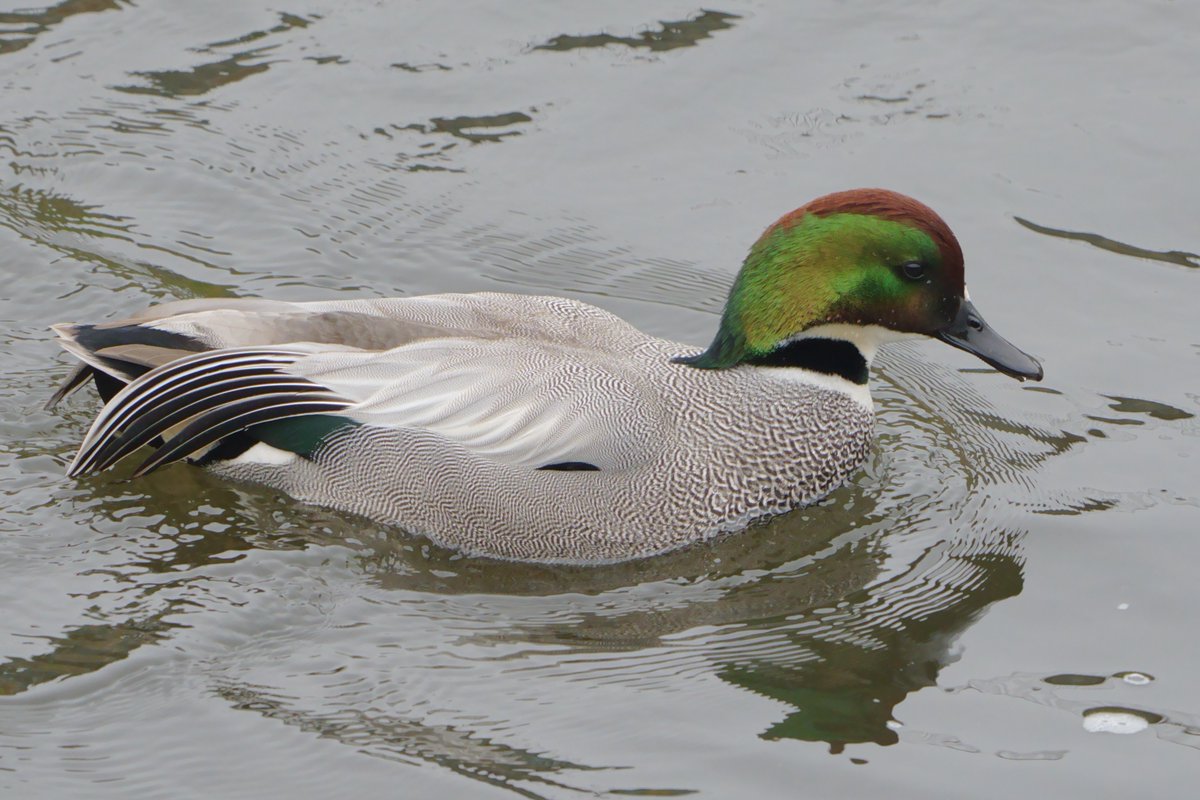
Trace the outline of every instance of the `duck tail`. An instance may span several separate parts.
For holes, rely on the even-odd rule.
[[[46,403],[45,408],[49,410],[90,381],[94,383],[102,399],[107,403],[127,384],[156,367],[208,348],[202,343],[184,335],[135,323],[111,323],[99,325],[60,323],[51,326],[61,347],[80,361]]]
[[[308,351],[301,348],[237,348],[193,354],[151,370],[132,380],[105,405],[94,421],[67,473],[74,476],[107,468],[144,445],[162,439],[162,445],[134,472],[134,478],[169,463],[201,454],[223,440],[262,425],[298,417],[336,413],[354,404],[326,388],[286,370]]]

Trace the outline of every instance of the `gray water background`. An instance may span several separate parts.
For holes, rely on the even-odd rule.
[[[1200,644],[1192,601],[1200,558],[1198,477],[1200,197],[1200,7],[1196,3],[728,2],[708,10],[684,3],[224,3],[70,0],[50,7],[0,6],[0,530],[0,796],[19,798],[629,797],[1187,797],[1200,775]],[[963,241],[972,297],[997,330],[1045,361],[1046,382],[1021,385],[936,342],[890,348],[875,369],[879,443],[863,472],[826,502],[726,540],[655,560],[601,569],[540,568],[459,558],[407,535],[178,466],[134,482],[127,469],[74,482],[62,474],[97,405],[82,395],[52,413],[40,407],[69,368],[45,329],[50,322],[114,319],[164,299],[237,294],[299,299],[489,290],[564,293],[615,311],[652,333],[703,345],[746,247],[775,217],[827,191],[874,184],[907,192],[937,208]],[[1097,708],[1147,723],[1133,736],[1087,731]]]

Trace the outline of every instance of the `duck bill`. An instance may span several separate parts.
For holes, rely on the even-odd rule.
[[[1040,363],[996,333],[984,320],[969,299],[963,299],[952,322],[934,334],[938,339],[976,356],[1002,372],[1023,381],[1027,379],[1038,381],[1044,376]]]

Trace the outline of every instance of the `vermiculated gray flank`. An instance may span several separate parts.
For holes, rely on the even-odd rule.
[[[153,308],[153,316],[110,325],[114,331],[139,323],[147,330],[180,334],[213,350],[314,342],[282,371],[331,389],[355,405],[346,415],[363,424],[335,428],[310,455],[272,464],[240,458],[212,463],[216,473],[281,489],[299,499],[392,523],[463,552],[537,561],[600,562],[650,555],[744,526],[751,519],[801,506],[828,493],[862,462],[871,441],[872,413],[844,393],[806,382],[800,371],[749,366],[710,372],[670,361],[695,349],[647,336],[613,315],[586,304],[555,297],[476,294],[381,300],[293,304],[251,299],[190,301]],[[170,362],[184,353],[145,343],[115,353],[101,348],[90,357],[140,357],[149,366]],[[540,467],[567,462],[587,463],[597,470],[547,470]]]

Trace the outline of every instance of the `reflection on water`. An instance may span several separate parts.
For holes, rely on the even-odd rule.
[[[1194,414],[1167,404],[1156,401],[1130,397],[1106,395],[1108,399],[1114,401],[1110,406],[1112,410],[1120,413],[1137,414],[1143,414],[1158,420],[1169,421],[1175,421],[1195,418]]]
[[[239,51],[223,59],[203,64],[187,70],[142,71],[133,73],[138,77],[145,79],[150,85],[131,85],[112,87],[116,90],[132,94],[146,94],[167,97],[192,97],[205,95],[221,87],[231,84],[267,70],[271,62],[263,60],[279,45],[263,45]],[[282,13],[279,24],[267,30],[255,31],[243,36],[197,48],[196,52],[209,53],[258,41],[270,36],[309,26],[310,20],[292,14]]]
[[[444,64],[433,62],[434,63],[411,64],[407,62],[399,62],[391,64],[391,66],[407,72],[417,73],[433,71],[451,71],[452,68]]]
[[[21,236],[44,245],[60,254],[86,264],[92,264],[130,286],[135,286],[161,302],[183,298],[232,296],[232,292],[224,286],[187,277],[150,261],[133,262],[105,252],[107,243],[126,243],[160,256],[168,255],[208,267],[216,266],[193,254],[166,248],[143,241],[128,218],[104,213],[96,207],[82,204],[70,198],[17,186],[7,188],[0,184],[0,225],[9,228]]]
[[[972,111],[968,98],[947,97],[945,91],[939,91],[932,80],[915,79],[911,72],[880,77],[866,64],[859,66],[860,73],[847,78],[842,82],[836,103],[777,113],[759,120],[750,120],[741,131],[747,141],[776,156],[796,156],[810,151],[815,147],[826,148],[845,145],[862,136],[864,127],[888,127],[896,125],[958,119]]]
[[[433,117],[426,123],[392,124],[374,127],[372,133],[390,140],[418,133],[426,137],[416,146],[395,154],[395,161],[401,169],[411,172],[429,171],[462,173],[464,169],[451,166],[453,152],[460,142],[455,141],[445,142],[443,135],[474,144],[497,143],[522,134],[520,126],[533,121],[533,117],[523,112],[515,111],[489,115],[458,116],[453,118]],[[536,113],[536,109],[530,108],[530,113]]]
[[[659,30],[646,30],[635,36],[620,37],[609,34],[573,35],[560,35],[532,49],[538,50],[567,51],[588,48],[603,47],[614,44],[637,49],[645,49],[656,52],[694,46],[702,40],[709,38],[714,32],[731,28],[740,16],[716,11],[704,11],[694,18],[681,21],[661,21]]]
[[[1024,227],[1035,232],[1054,237],[1085,242],[1100,249],[1122,255],[1165,262],[1191,268],[1200,268],[1200,254],[1180,250],[1158,251],[1124,243],[1098,234],[1085,232],[1064,230],[1041,225],[1020,217],[1014,217],[1015,221]]]
[[[65,196],[46,193],[18,186],[8,188],[0,194],[0,213],[3,224],[19,232],[39,230],[49,233],[70,234],[92,238],[126,238],[132,226],[127,218],[102,213],[94,206],[87,206]]]
[[[936,574],[908,574],[873,589],[865,598],[858,592],[840,600],[840,609],[815,615],[814,623],[829,625],[829,629],[811,633],[812,623],[781,631],[791,644],[810,650],[798,663],[773,663],[772,658],[756,658],[721,668],[720,676],[734,684],[794,706],[785,719],[760,734],[767,739],[789,738],[828,742],[836,753],[847,743],[870,742],[889,745],[899,740],[892,725],[894,708],[912,691],[936,685],[940,669],[954,659],[950,644],[989,604],[1020,593],[1022,567],[1018,553],[1007,551],[1016,537],[999,535],[997,552],[943,553]]]
[[[49,648],[44,653],[27,658],[13,658],[0,665],[0,696],[17,694],[41,683],[89,673],[127,657],[136,649],[162,640],[171,626],[159,617],[116,623],[85,625],[71,629],[61,636],[45,637]]]
[[[577,791],[581,790],[552,779],[552,775],[568,770],[585,771],[599,768],[558,760],[545,755],[511,747],[474,734],[468,727],[426,724],[369,710],[348,709],[322,714],[295,708],[290,697],[276,695],[247,685],[228,685],[217,688],[217,694],[236,708],[312,732],[373,756],[412,763],[425,762],[445,768],[476,781],[509,789],[520,796],[538,798],[544,796],[537,791],[521,787],[523,783],[538,787],[559,787]]]
[[[0,25],[13,27],[0,33],[0,55],[19,51],[34,42],[37,36],[70,17],[78,14],[99,12],[120,9],[120,4],[114,0],[64,0],[64,2],[43,8],[9,11],[0,11]]]
[[[521,135],[519,130],[506,130],[484,133],[476,129],[507,128],[532,121],[532,117],[522,112],[509,112],[500,114],[481,116],[463,116],[452,118],[432,118],[428,124],[411,124],[403,126],[391,126],[397,130],[412,130],[427,134],[432,133],[442,133],[474,143],[489,142],[500,142],[503,138]]]

